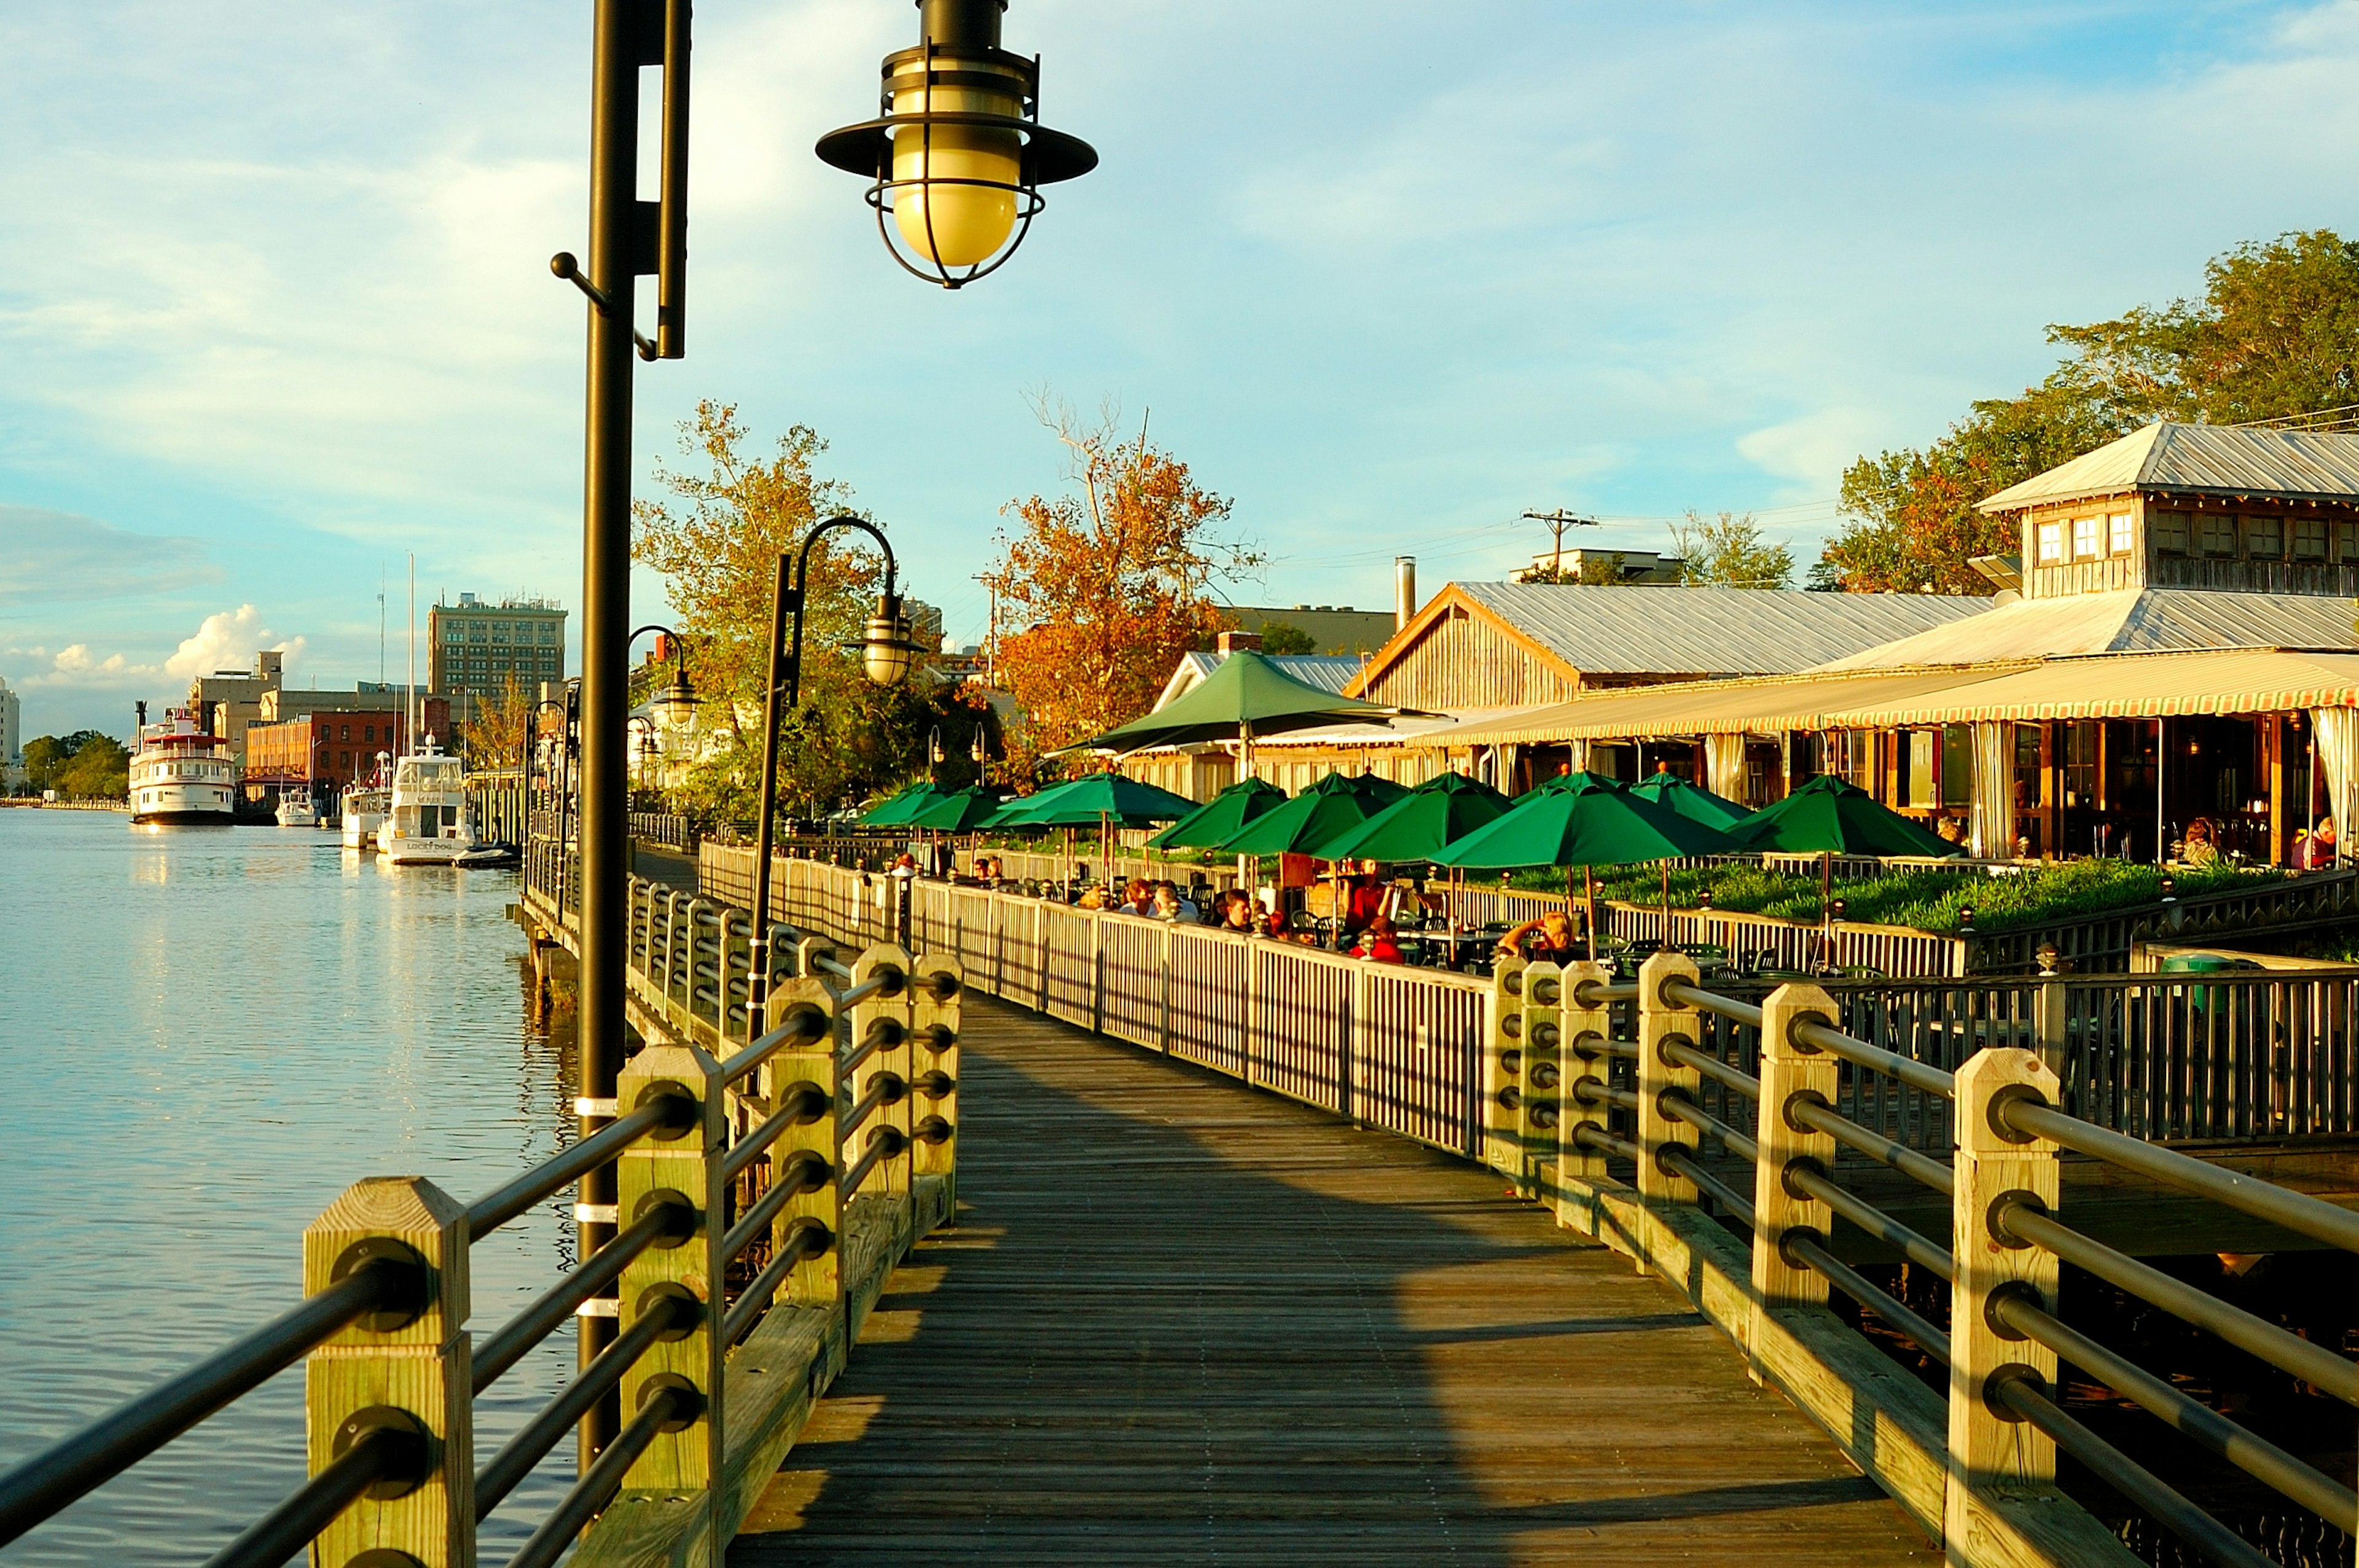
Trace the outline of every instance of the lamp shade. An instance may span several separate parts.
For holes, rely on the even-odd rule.
[[[685,729],[693,722],[695,710],[700,703],[683,668],[677,671],[672,681],[649,704],[649,710],[659,721],[676,730]]]
[[[863,640],[864,666],[868,680],[882,687],[898,684],[909,672],[915,649],[908,637],[907,624],[897,612],[883,611],[868,619]]]
[[[921,70],[896,79],[890,97],[892,115],[918,117],[916,123],[895,126],[892,133],[893,217],[904,243],[921,259],[944,268],[974,266],[999,252],[1014,229],[1023,173],[1021,135],[1015,126],[1023,114],[1024,83],[1017,76],[991,70],[987,56],[984,61],[961,61],[960,85],[946,84],[938,70]],[[937,115],[988,115],[999,124],[945,121]],[[989,79],[1004,75],[1004,86]]]

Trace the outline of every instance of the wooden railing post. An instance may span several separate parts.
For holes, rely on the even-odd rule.
[[[1104,967],[1103,935],[1104,915],[1093,914],[1086,918],[1089,934],[1088,950],[1091,979],[1090,1027],[1093,1033],[1103,1033],[1103,1012]]]
[[[1515,1091],[1514,1130],[1516,1162],[1513,1173],[1519,1195],[1549,1202],[1554,1195],[1544,1188],[1545,1178],[1551,1175],[1560,1127],[1561,1050],[1565,975],[1559,964],[1541,962],[1529,965],[1523,973],[1524,1004],[1520,1047],[1511,1081]]]
[[[2053,1441],[2032,1426],[2001,1412],[1986,1396],[1995,1378],[2035,1373],[2044,1390],[2054,1386],[2058,1361],[2053,1352],[2031,1340],[2011,1336],[1990,1320],[1989,1303],[2000,1292],[2022,1292],[2049,1313],[2057,1311],[2059,1264],[2054,1253],[2003,1237],[1993,1227],[1994,1213],[2007,1194],[2028,1194],[2051,1211],[2059,1205],[2058,1146],[2004,1127],[1992,1113],[2008,1098],[2029,1098],[2050,1105],[2060,1104],[2060,1081],[2034,1051],[1995,1046],[1974,1054],[1956,1072],[1953,1238],[1956,1273],[1951,1294],[1949,1462],[1945,1519],[1951,1548],[1995,1534],[1987,1500],[1992,1493],[2050,1490],[2056,1476]]]
[[[617,1162],[617,1223],[628,1227],[659,1206],[669,1204],[693,1211],[693,1228],[659,1240],[628,1263],[618,1282],[619,1330],[626,1335],[648,1313],[667,1312],[672,1324],[625,1374],[620,1388],[622,1419],[626,1425],[658,1390],[677,1390],[693,1415],[671,1419],[625,1475],[625,1491],[702,1494],[704,1552],[719,1553],[712,1495],[722,1468],[724,1264],[720,1249],[727,1206],[722,1163],[727,1140],[722,1081],[714,1058],[696,1046],[651,1042],[618,1075],[617,1104],[627,1111],[665,1095],[686,1098],[697,1108],[689,1126],[658,1130],[624,1150]]]
[[[1527,962],[1519,957],[1499,957],[1492,977],[1489,1034],[1481,1060],[1481,1159],[1487,1167],[1515,1174],[1520,1157],[1515,1142],[1518,1119],[1506,1094],[1517,1081],[1523,1041]]]
[[[305,1402],[309,1469],[314,1476],[359,1440],[382,1428],[407,1428],[423,1437],[427,1477],[415,1485],[381,1482],[339,1515],[318,1537],[314,1562],[342,1565],[374,1549],[404,1554],[422,1568],[473,1568],[475,1530],[469,1317],[469,1233],[463,1207],[422,1177],[368,1178],[345,1190],[303,1233],[303,1284],[308,1296],[386,1257],[422,1263],[425,1289],[414,1310],[388,1309],[364,1318],[311,1351],[306,1365]]]
[[[1604,1049],[1611,1033],[1610,1009],[1600,998],[1583,1001],[1584,989],[1609,982],[1610,971],[1600,962],[1578,961],[1564,968],[1560,1072],[1560,1080],[1554,1207],[1559,1223],[1594,1238],[1600,1235],[1600,1214],[1592,1194],[1608,1175],[1604,1154],[1577,1142],[1579,1130],[1586,1125],[1603,1131],[1607,1128],[1605,1106],[1582,1103],[1579,1091],[1584,1083],[1606,1087],[1610,1060]]]
[[[1763,1000],[1756,1129],[1757,1156],[1752,1194],[1756,1215],[1751,1266],[1753,1323],[1747,1345],[1762,1344],[1761,1314],[1779,1306],[1825,1303],[1830,1291],[1825,1277],[1788,1255],[1788,1238],[1829,1241],[1833,1216],[1823,1201],[1795,1191],[1788,1175],[1798,1169],[1831,1173],[1837,1147],[1830,1135],[1798,1125],[1790,1112],[1801,1102],[1832,1107],[1838,1095],[1839,1064],[1834,1056],[1795,1040],[1795,1026],[1807,1020],[1833,1025],[1839,1015],[1831,996],[1816,986],[1788,983]]]
[[[905,1200],[911,1190],[912,1162],[907,1144],[912,1129],[911,1064],[913,1047],[910,1040],[912,962],[908,952],[897,946],[886,945],[869,947],[850,966],[854,987],[886,970],[897,971],[903,979],[889,994],[874,995],[854,1005],[850,1013],[851,1050],[860,1051],[875,1037],[882,1040],[851,1086],[855,1103],[881,1078],[892,1077],[903,1086],[897,1097],[877,1108],[855,1135],[862,1148],[847,1152],[845,1163],[855,1162],[872,1134],[888,1128],[901,1136],[902,1151],[883,1159],[866,1190]]]
[[[956,959],[929,957],[918,960],[910,1016],[910,1032],[916,1048],[915,1098],[912,1152],[916,1175],[942,1177],[943,1190],[938,1222],[956,1214],[955,1183],[960,1044],[965,981],[964,968]]]
[[[1700,974],[1693,960],[1681,953],[1662,950],[1641,965],[1638,980],[1636,1141],[1645,1153],[1637,1167],[1637,1185],[1643,1198],[1653,1204],[1696,1204],[1699,1195],[1692,1183],[1663,1167],[1658,1155],[1669,1145],[1679,1145],[1693,1155],[1698,1136],[1694,1129],[1664,1114],[1663,1096],[1673,1092],[1695,1099],[1701,1077],[1695,1069],[1667,1060],[1660,1048],[1672,1039],[1694,1046],[1699,1026],[1695,1010],[1673,1003],[1663,993],[1665,983],[1675,979],[1693,986]]]
[[[779,1294],[789,1303],[842,1312],[844,1290],[839,1260],[842,1223],[838,1118],[842,1106],[835,1007],[830,990],[809,971],[781,982],[771,1017],[783,1023],[791,1010],[808,1004],[828,1020],[821,1036],[804,1046],[779,1051],[765,1065],[769,1106],[776,1108],[807,1089],[815,1090],[814,1102],[824,1108],[815,1118],[788,1126],[773,1146],[770,1155],[772,1175],[790,1169],[799,1152],[814,1152],[827,1166],[824,1183],[788,1200],[772,1227],[771,1247],[774,1259],[812,1221],[824,1227],[828,1245],[796,1263]],[[825,1368],[830,1378],[842,1363]]]

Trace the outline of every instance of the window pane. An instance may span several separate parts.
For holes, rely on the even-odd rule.
[[[2278,558],[2283,555],[2282,520],[2271,517],[2249,517],[2245,520],[2247,551],[2255,558]]]
[[[2038,560],[2045,562],[2055,561],[2062,557],[2062,528],[2060,523],[2041,523],[2037,529]]]
[[[2074,557],[2081,558],[2092,557],[2099,554],[2099,531],[2101,519],[2094,515],[2072,520]]]
[[[2125,555],[2131,552],[2133,546],[2133,514],[2128,513],[2115,513],[2109,517],[2108,552],[2114,555]]]

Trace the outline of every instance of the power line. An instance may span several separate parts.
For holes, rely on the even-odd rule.
[[[1562,537],[1568,526],[1601,526],[1600,519],[1581,516],[1559,508],[1548,513],[1527,510],[1522,514],[1522,519],[1540,522],[1550,528],[1552,535],[1551,571],[1553,576],[1561,577]]]

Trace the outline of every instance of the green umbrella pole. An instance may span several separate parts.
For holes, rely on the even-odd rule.
[[[1582,869],[1586,902],[1588,957],[1593,964],[1598,960],[1598,905],[1593,867],[1585,864]]]

